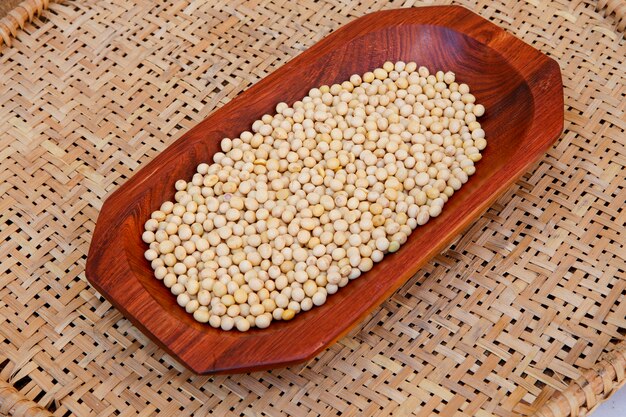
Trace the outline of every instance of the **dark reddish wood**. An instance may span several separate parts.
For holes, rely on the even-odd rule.
[[[89,281],[139,328],[178,360],[197,373],[241,372],[287,365],[309,359],[343,335],[397,289],[456,235],[475,219],[559,137],[563,127],[563,96],[560,71],[557,63],[488,21],[462,7],[446,6],[384,11],[365,16],[338,30],[218,110],[183,136],[108,197],[102,208],[89,252],[86,271]],[[271,112],[278,101],[297,101],[312,87],[345,80],[353,73],[362,73],[382,65],[385,60],[415,61],[432,69],[453,70],[461,82],[467,82],[480,103],[486,106],[488,113],[481,119],[489,144],[474,176],[446,205],[441,216],[418,228],[398,253],[388,256],[372,270],[330,297],[325,305],[302,314],[288,322],[275,322],[267,329],[244,333],[220,331],[196,322],[178,306],[167,288],[153,277],[151,267],[142,255],[146,247],[140,238],[144,222],[163,201],[173,198],[175,180],[190,178],[199,162],[209,162],[222,137],[235,137],[261,115]]]

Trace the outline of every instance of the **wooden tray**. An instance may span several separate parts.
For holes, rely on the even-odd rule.
[[[338,30],[230,102],[185,134],[110,196],[102,208],[88,255],[86,270],[88,280],[138,327],[183,364],[197,373],[240,372],[282,366],[309,359],[343,335],[398,288],[425,263],[477,217],[557,139],[563,129],[563,94],[559,67],[557,63],[488,21],[462,7],[446,6],[377,12],[363,17]],[[333,296],[322,306],[300,315],[290,322],[275,322],[267,329],[243,333],[222,331],[198,323],[175,303],[175,298],[162,283],[154,278],[149,264],[142,255],[147,246],[140,240],[144,222],[163,201],[173,198],[175,180],[191,177],[200,162],[209,162],[221,139],[237,135],[263,114],[271,112],[278,101],[297,101],[312,87],[344,80],[354,73],[363,73],[380,65],[387,60],[414,61],[431,69],[453,70],[460,81],[469,83],[478,101],[486,106],[488,113],[481,119],[489,144],[474,176],[446,205],[441,216],[416,229],[402,248]]]

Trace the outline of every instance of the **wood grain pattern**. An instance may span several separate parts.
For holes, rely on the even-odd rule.
[[[184,135],[110,196],[101,211],[88,256],[86,274],[92,285],[126,315],[139,328],[190,369],[198,373],[241,372],[287,365],[311,358],[346,332],[414,274],[417,270],[478,216],[557,139],[563,128],[563,96],[559,64],[465,8],[454,5],[379,12],[365,16],[338,30],[224,106]],[[163,284],[154,278],[149,264],[142,255],[147,246],[140,240],[144,222],[163,201],[173,198],[175,180],[191,176],[200,162],[209,162],[222,137],[234,137],[265,113],[271,112],[278,101],[297,101],[312,87],[344,80],[354,73],[363,73],[380,65],[387,60],[415,61],[432,69],[453,70],[460,81],[469,83],[478,100],[488,111],[481,121],[489,142],[475,175],[447,203],[441,216],[416,229],[402,248],[333,296],[322,306],[300,315],[290,322],[275,322],[267,329],[242,333],[221,331],[196,322],[176,304],[175,298]]]

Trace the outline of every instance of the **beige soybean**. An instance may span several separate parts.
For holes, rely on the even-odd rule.
[[[440,215],[446,203],[473,175],[487,145],[486,134],[477,119],[488,113],[466,84],[457,82],[454,72],[431,71],[415,62],[384,62],[381,67],[343,82],[311,89],[306,96],[292,104],[278,102],[275,114],[265,114],[237,138],[224,138],[211,163],[201,163],[191,179],[176,181],[174,201],[166,201],[146,221],[141,238],[146,244],[145,258],[150,262],[156,276],[176,297],[177,303],[198,321],[223,330],[247,331],[252,328],[267,328],[275,320],[290,320],[314,307],[324,305],[328,296],[369,270],[387,254],[399,251],[415,228]]]

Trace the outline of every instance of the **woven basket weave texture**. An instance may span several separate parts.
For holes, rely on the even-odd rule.
[[[251,374],[204,377],[192,375],[144,336],[84,280],[85,257],[100,207],[110,193],[165,147],[224,103],[338,27],[366,13],[382,9],[430,4],[412,0],[279,0],[229,1],[67,0],[36,16],[47,4],[28,1],[32,8],[9,26],[0,20],[0,35],[6,43],[0,49],[0,415],[17,416],[181,416],[194,415],[295,416],[426,415],[461,416],[583,416],[626,381],[626,233],[626,88],[625,1],[458,1],[560,62],[565,90],[565,133],[542,159],[461,236],[348,335],[307,364]]]

